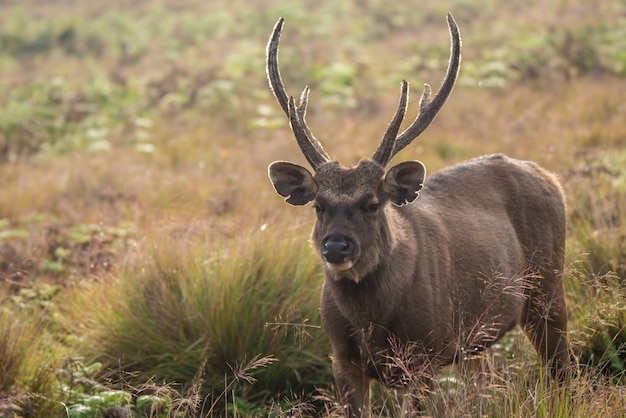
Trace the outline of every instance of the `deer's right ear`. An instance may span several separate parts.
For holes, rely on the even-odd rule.
[[[277,193],[286,198],[286,202],[295,205],[305,205],[314,199],[317,193],[319,186],[311,173],[305,168],[296,164],[282,161],[278,161],[271,164],[268,169],[270,178]]]

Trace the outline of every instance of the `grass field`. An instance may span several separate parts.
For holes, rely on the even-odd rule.
[[[268,164],[277,159],[306,164],[265,79],[265,43],[278,16],[286,17],[279,60],[287,89],[294,95],[311,86],[308,122],[329,153],[348,166],[373,152],[395,108],[401,79],[410,81],[413,92],[408,119],[416,115],[418,91],[425,81],[436,88],[444,76],[449,50],[445,13],[452,12],[464,38],[461,75],[449,100],[429,130],[395,158],[423,160],[430,172],[475,156],[497,152],[540,163],[560,177],[568,199],[566,287],[573,351],[580,363],[580,373],[567,388],[551,386],[523,335],[513,331],[476,364],[443,370],[427,400],[425,414],[437,416],[625,417],[626,413],[626,5],[625,1],[424,0],[417,4],[376,0],[307,2],[218,0],[152,1],[0,0],[0,415],[8,417],[221,416],[339,416],[328,355],[330,348],[319,321],[319,295],[323,278],[307,238],[314,219],[313,209],[288,207],[273,190],[266,173]],[[399,400],[374,386],[375,417],[397,416]]]

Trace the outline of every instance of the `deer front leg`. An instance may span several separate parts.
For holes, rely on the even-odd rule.
[[[365,374],[363,370],[347,358],[335,358],[333,362],[333,371],[340,398],[341,404],[344,409],[344,417],[355,417],[366,418],[370,417],[370,403],[369,390],[370,380]]]
[[[325,284],[322,291],[321,306],[321,317],[323,326],[329,338],[332,349],[332,356],[333,372],[344,417],[370,417],[369,378],[366,374],[360,344],[360,334],[342,314],[335,302],[329,287]]]

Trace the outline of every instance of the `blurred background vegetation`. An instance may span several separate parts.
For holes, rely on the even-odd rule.
[[[515,332],[484,356],[501,370],[482,387],[445,373],[430,413],[442,416],[625,416],[626,343],[626,1],[538,0],[459,0],[408,2],[354,0],[305,2],[220,0],[100,1],[62,0],[0,0],[0,416],[337,416],[327,340],[319,326],[318,297],[323,278],[306,239],[314,218],[310,210],[287,207],[274,193],[265,173],[267,165],[278,158],[305,164],[265,80],[265,43],[278,16],[286,19],[279,58],[287,90],[294,95],[311,86],[308,122],[329,153],[348,165],[373,152],[397,102],[400,80],[410,81],[416,98],[424,81],[436,88],[443,78],[450,51],[445,15],[452,12],[464,38],[462,69],[455,91],[431,128],[396,158],[424,160],[430,172],[477,155],[501,151],[517,158],[535,160],[560,176],[569,200],[567,287],[573,348],[583,369],[574,400],[550,396],[519,376],[540,368],[524,339]],[[375,405],[379,416],[394,416],[393,399]]]

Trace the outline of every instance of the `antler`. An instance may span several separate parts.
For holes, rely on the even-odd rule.
[[[380,145],[372,157],[374,161],[385,167],[394,155],[393,151],[400,126],[405,116],[408,100],[408,84],[404,79],[401,88],[401,97],[395,114],[384,135]]]
[[[427,128],[433,120],[446,101],[454,86],[459,70],[461,58],[461,42],[458,27],[451,14],[447,14],[447,18],[452,44],[449,64],[445,78],[439,91],[430,101],[431,89],[429,85],[425,83],[423,93],[420,100],[420,112],[411,125],[403,132],[395,138],[404,114],[408,97],[408,88],[405,81],[402,86],[402,95],[396,113],[372,159],[376,162],[385,167],[396,154],[407,146]]]
[[[319,141],[314,137],[306,123],[305,118],[308,101],[309,90],[308,85],[303,91],[300,97],[299,103],[296,107],[294,96],[288,96],[286,91],[279,71],[277,55],[280,35],[284,21],[282,17],[276,23],[267,46],[267,74],[271,89],[276,99],[283,110],[288,117],[297,142],[307,160],[315,171],[322,164],[329,161],[330,159]]]
[[[407,146],[429,126],[445,103],[454,86],[459,70],[461,58],[461,42],[458,27],[451,14],[447,14],[447,18],[452,44],[449,64],[445,78],[439,91],[431,101],[431,87],[426,83],[420,100],[420,112],[414,121],[405,131],[398,135],[399,129],[405,115],[408,101],[408,82],[402,81],[401,97],[395,114],[384,135],[378,148],[371,159],[385,167],[395,155]],[[288,118],[298,144],[307,160],[315,170],[330,159],[319,141],[314,137],[305,120],[306,110],[308,103],[309,88],[305,87],[296,106],[294,96],[289,96],[286,91],[279,71],[277,53],[284,19],[280,18],[274,28],[267,46],[267,74],[271,89],[276,99]]]

